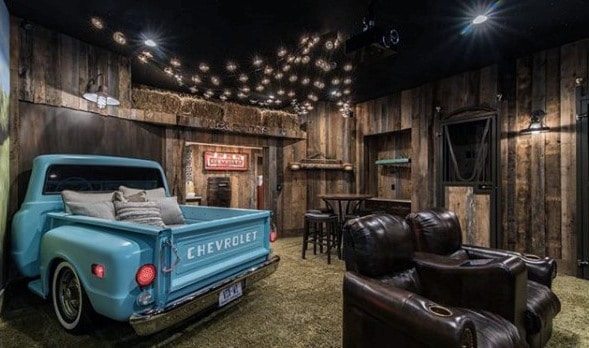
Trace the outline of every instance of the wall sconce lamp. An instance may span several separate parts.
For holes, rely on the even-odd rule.
[[[543,110],[534,110],[530,115],[530,123],[528,127],[520,131],[520,135],[534,134],[542,132],[547,132],[551,129],[545,125],[543,120],[546,114]]]
[[[83,94],[83,98],[89,101],[97,103],[99,109],[104,109],[108,105],[116,106],[120,105],[120,101],[113,97],[108,94],[108,86],[103,83],[103,74],[99,73],[96,77],[89,80],[86,89],[85,93]]]

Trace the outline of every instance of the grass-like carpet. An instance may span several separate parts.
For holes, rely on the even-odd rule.
[[[65,333],[58,324],[49,301],[43,301],[28,292],[23,284],[16,283],[9,286],[3,316],[0,320],[0,347],[125,347],[132,346],[145,347],[162,346],[185,347],[341,347],[342,305],[341,288],[345,264],[334,256],[331,266],[326,264],[326,256],[309,253],[306,260],[302,260],[300,254],[300,238],[286,238],[278,241],[273,245],[275,253],[279,254],[282,260],[277,272],[254,286],[241,301],[224,311],[204,320],[187,322],[149,337],[137,337],[128,324],[105,320],[98,323],[96,329],[85,335],[75,336]],[[554,282],[554,290],[562,302],[562,312],[555,318],[553,336],[547,347],[589,347],[589,282],[572,277],[559,275]]]

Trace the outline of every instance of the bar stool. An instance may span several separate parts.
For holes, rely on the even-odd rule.
[[[333,246],[337,247],[338,255],[341,259],[341,247],[340,249],[341,236],[338,225],[339,224],[337,215],[326,213],[319,213],[310,211],[305,214],[305,222],[303,238],[302,253],[302,257],[304,260],[308,244],[313,244],[313,253],[317,254],[317,246],[319,246],[320,253],[323,253],[323,247],[326,247],[328,265],[331,263],[331,250]]]

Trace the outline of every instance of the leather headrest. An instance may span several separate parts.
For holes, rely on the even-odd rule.
[[[346,264],[348,269],[352,269],[364,275],[371,277],[378,277],[407,269],[413,266],[413,242],[410,228],[403,219],[387,214],[374,214],[351,220],[346,226],[347,235],[343,238],[348,239],[346,245]],[[348,260],[353,260],[354,265],[349,265]]]
[[[406,219],[414,235],[416,243],[416,250],[419,251],[433,253],[441,255],[448,255],[456,251],[461,247],[462,241],[462,233],[459,221],[455,213],[445,208],[433,208],[423,211],[410,213]]]

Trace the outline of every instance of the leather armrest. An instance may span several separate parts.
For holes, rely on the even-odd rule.
[[[516,256],[488,259],[488,263],[480,264],[472,263],[468,264],[464,261],[453,260],[443,256],[419,253],[415,253],[414,257],[420,278],[424,296],[436,301],[450,306],[463,307],[479,310],[484,310],[496,313],[515,324],[519,331],[523,331],[527,294],[527,271],[523,262]]]
[[[525,263],[528,270],[528,276],[529,280],[532,280],[551,288],[552,280],[556,277],[557,271],[557,265],[554,259],[547,257],[541,257],[529,254],[523,254],[518,252],[506,250],[487,248],[468,245],[463,245],[462,247],[471,258],[492,258],[510,256],[517,256]]]
[[[368,346],[372,344],[390,346],[391,343],[396,342],[402,346],[429,346],[434,341],[438,347],[457,347],[466,342],[473,342],[468,347],[476,347],[476,333],[473,321],[469,314],[461,311],[455,312],[417,294],[398,288],[380,283],[379,281],[349,272],[345,273],[343,289],[344,307],[344,347],[352,347],[360,344]],[[383,330],[379,331],[375,327],[383,325]],[[387,341],[394,338],[398,341]]]

